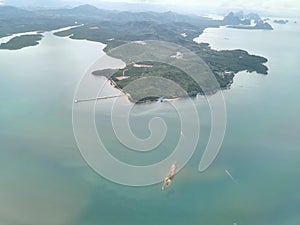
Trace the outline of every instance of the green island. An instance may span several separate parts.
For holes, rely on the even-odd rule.
[[[34,34],[32,35],[25,35],[17,36],[9,40],[8,42],[0,44],[0,49],[15,50],[21,49],[26,47],[38,45],[39,43],[38,41],[42,40],[43,36],[44,35],[38,34]]]
[[[29,11],[9,6],[4,6],[0,7],[0,37],[2,37],[21,32],[38,31],[42,32],[70,26],[79,25],[76,27],[55,33],[56,36],[67,37],[74,39],[94,41],[106,44],[105,53],[116,47],[133,41],[154,40],[165,41],[175,43],[188,49],[198,55],[209,67],[215,76],[221,88],[229,88],[232,82],[235,74],[242,71],[256,72],[262,74],[268,74],[268,68],[263,64],[268,61],[264,57],[252,55],[243,50],[225,50],[219,51],[211,49],[207,43],[199,43],[194,42],[194,38],[198,37],[206,28],[211,27],[248,25],[251,20],[255,20],[257,25],[256,29],[270,29],[267,23],[262,22],[260,17],[256,14],[229,13],[223,20],[215,20],[199,16],[178,14],[173,12],[124,12],[99,9],[90,5],[82,5],[77,7],[68,9],[53,9]],[[201,89],[191,80],[184,76],[183,71],[177,70],[168,65],[162,65],[156,64],[150,69],[142,68],[136,68],[131,65],[127,65],[125,69],[130,76],[130,79],[120,81],[113,79],[121,74],[124,70],[118,71],[112,78],[116,85],[122,89],[126,84],[134,79],[138,79],[141,74],[162,77],[167,77],[182,86],[190,96],[194,96],[199,93],[201,93]],[[12,49],[18,49],[28,46],[36,45],[43,35],[26,35],[14,38],[8,42],[1,45],[1,48]],[[133,97],[133,102],[137,99]],[[100,74],[96,71],[94,74]]]

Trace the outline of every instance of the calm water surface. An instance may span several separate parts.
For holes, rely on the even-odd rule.
[[[0,122],[1,126],[0,133],[1,152],[0,163],[0,223],[9,225],[38,224],[90,225],[101,224],[123,225],[148,224],[188,224],[219,225],[224,224],[298,225],[300,221],[298,210],[300,206],[299,151],[300,141],[299,68],[300,48],[299,44],[300,24],[289,23],[285,25],[274,25],[275,31],[251,31],[222,28],[218,29],[208,29],[199,37],[198,41],[209,42],[214,49],[244,49],[253,54],[259,54],[268,58],[269,76],[243,72],[236,76],[232,89],[224,92],[227,107],[228,119],[225,139],[220,153],[210,168],[202,174],[197,171],[199,160],[207,142],[210,126],[210,114],[205,98],[199,98],[193,100],[198,109],[201,122],[201,133],[197,150],[188,165],[177,175],[173,185],[164,192],[160,192],[160,184],[147,187],[134,188],[118,185],[104,179],[91,170],[82,158],[75,142],[72,129],[72,100],[78,81],[92,63],[102,55],[103,45],[86,41],[78,41],[56,37],[47,32],[40,45],[15,51],[0,51]],[[132,129],[142,138],[149,136],[148,121],[154,116],[159,116],[165,119],[169,129],[166,140],[157,151],[147,155],[146,159],[129,151],[116,141],[109,120],[109,111],[107,107],[113,100],[107,100],[97,105],[96,123],[105,143],[116,157],[131,163],[136,162],[143,164],[157,162],[170,153],[180,135],[180,126],[177,113],[167,104],[156,103],[136,106],[133,110],[133,118]],[[226,174],[225,169],[231,172],[233,180]],[[180,100],[184,108],[184,100]]]

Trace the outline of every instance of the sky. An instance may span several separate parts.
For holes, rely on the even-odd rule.
[[[298,12],[300,16],[300,0],[105,0],[111,2],[118,2],[139,3],[163,4],[169,5],[192,6],[202,7],[209,8],[221,8],[248,9],[261,10],[278,12],[289,11]],[[73,0],[64,0],[66,2]],[[96,2],[100,0],[92,0]]]
[[[197,5],[201,6],[224,7],[243,7],[241,8],[250,7],[272,9],[276,10],[283,9],[293,9],[297,8],[300,9],[300,1],[298,0],[122,0],[105,0],[107,1],[114,2],[118,2],[141,3],[157,3],[184,5]],[[71,0],[63,0],[66,1],[73,1]],[[97,2],[97,0],[93,1]]]
[[[208,8],[239,9],[245,9],[272,12],[287,12],[285,11],[292,12],[296,15],[300,15],[300,0],[123,0],[123,2],[134,3],[144,3],[157,4],[174,5],[178,5],[182,7],[189,8],[187,7],[194,8]],[[120,2],[120,0],[105,0],[108,2]],[[100,1],[96,0],[92,0],[95,2]],[[73,1],[71,0],[63,0],[66,1]]]
[[[188,8],[196,10],[211,8],[217,8],[226,10],[227,9],[238,9],[262,11],[284,13],[288,13],[290,12],[295,15],[300,15],[300,0],[45,0],[41,1],[35,0],[0,0],[0,4],[6,3],[9,4],[18,2],[19,3],[27,4],[31,2],[35,4],[46,5],[48,2],[48,5],[54,5],[60,3],[66,5],[82,4],[87,3],[96,5],[105,2],[115,2],[138,3],[149,3],[153,5],[156,4],[162,4],[166,6],[175,5],[180,6],[177,8]]]

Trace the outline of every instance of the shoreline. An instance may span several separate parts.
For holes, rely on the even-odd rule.
[[[107,96],[107,98],[120,97],[125,97],[128,103],[133,104],[146,104],[150,103],[159,102],[163,103],[173,101],[179,100],[183,100],[187,98],[190,98],[195,99],[200,96],[203,97],[209,97],[215,95],[217,92],[226,90],[230,90],[233,83],[233,79],[232,82],[226,88],[222,88],[220,87],[219,89],[207,94],[202,93],[198,93],[194,96],[183,96],[165,97],[167,98],[159,97],[154,100],[150,100],[136,101],[138,102],[133,101],[130,94],[126,92],[121,88],[112,80],[104,76],[98,76],[105,80],[104,83],[109,82],[109,85],[116,90],[122,95],[118,96]],[[75,104],[76,102],[77,101],[79,102],[83,100],[75,100]],[[92,72],[90,75],[96,76],[98,75],[93,75]],[[98,97],[96,98],[100,98],[102,97]]]
[[[0,45],[6,45],[13,41],[17,38],[19,39],[18,42],[19,44],[22,43],[21,40],[27,37],[28,36],[40,36],[41,38],[36,41],[35,44],[28,44],[30,43],[24,44],[24,42],[22,46],[14,48],[1,48],[1,50],[7,50],[12,51],[19,50],[30,47],[34,47],[38,46],[43,39],[45,34],[50,33],[55,36],[56,36],[55,33],[64,31],[78,27],[83,26],[85,25],[83,24],[79,24],[81,25],[68,26],[53,30],[46,30],[42,31],[36,30],[37,31],[32,31],[17,33],[6,36],[0,38]]]

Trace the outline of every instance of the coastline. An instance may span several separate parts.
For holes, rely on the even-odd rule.
[[[133,103],[135,103],[131,101],[131,97],[129,93],[125,92],[124,90],[119,87],[118,86],[113,80],[106,78],[108,77],[102,76],[103,77],[106,79],[106,82],[109,81],[109,83],[113,88],[117,90],[122,94],[123,94],[123,97],[127,97],[125,98],[129,101],[127,102]],[[91,74],[94,76],[96,75]]]
[[[229,86],[225,88],[221,88],[212,92],[204,94],[205,93],[197,93],[197,95],[193,96],[180,96],[168,97],[164,98],[162,97],[155,99],[151,100],[147,99],[148,100],[139,101],[135,102],[132,98],[131,95],[118,86],[114,81],[104,76],[98,76],[99,77],[100,77],[106,81],[103,82],[108,83],[109,81],[109,85],[120,93],[123,96],[118,96],[126,98],[127,102],[131,104],[145,104],[157,102],[167,102],[189,98],[195,99],[199,96],[205,97],[206,96],[211,96],[215,95],[218,91],[228,90],[231,88],[231,84],[233,84],[233,79]],[[95,75],[91,73],[90,75],[95,76],[97,76],[98,75]],[[76,104],[76,99],[75,102]]]
[[[56,36],[55,33],[65,31],[74,28],[79,27],[84,25],[85,24],[81,24],[79,25],[69,26],[60,28],[58,29],[47,31],[33,31],[17,33],[7,36],[1,37],[0,40],[0,46],[6,46],[10,45],[10,43],[14,41],[16,42],[18,46],[10,47],[6,47],[0,48],[0,50],[8,50],[12,51],[16,50],[20,50],[24,48],[38,46],[43,39],[45,34],[50,33]],[[29,36],[33,39],[26,43],[22,42]]]

